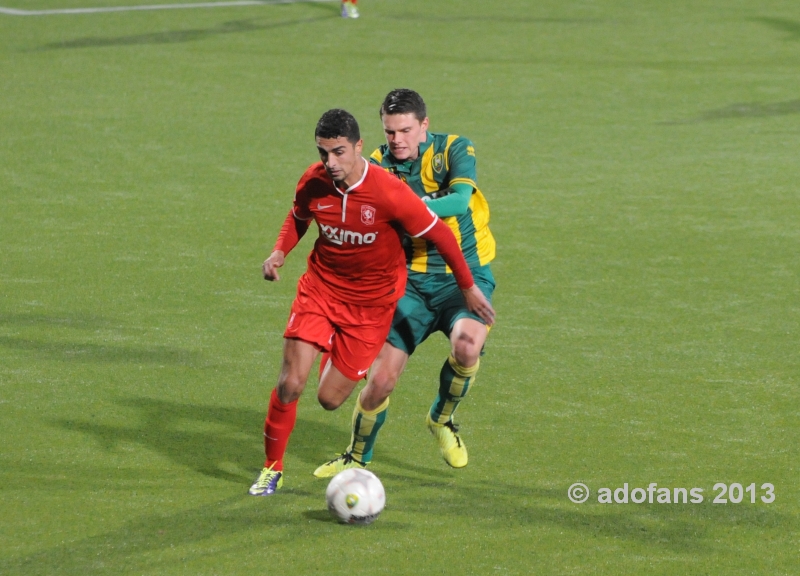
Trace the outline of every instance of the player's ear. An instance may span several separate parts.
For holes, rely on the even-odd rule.
[[[356,155],[361,155],[361,154],[363,147],[363,139],[359,139],[354,146]]]
[[[423,131],[427,131],[429,124],[429,119],[430,118],[426,117],[421,121],[421,127]]]

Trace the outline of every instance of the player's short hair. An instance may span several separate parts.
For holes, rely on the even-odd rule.
[[[318,121],[315,131],[315,138],[335,139],[341,137],[346,138],[351,144],[355,144],[361,139],[359,126],[354,116],[348,112],[342,109],[331,109],[324,113]]]
[[[387,94],[380,108],[380,116],[400,114],[414,114],[417,120],[421,122],[427,117],[427,112],[425,103],[420,94],[413,90],[404,88],[393,90]]]

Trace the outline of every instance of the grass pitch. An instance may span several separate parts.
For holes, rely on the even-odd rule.
[[[574,2],[363,0],[361,20],[343,21],[334,3],[40,16],[0,16],[0,573],[5,574],[531,574],[796,574],[798,570],[799,343],[800,12],[793,1]],[[420,348],[396,392],[372,468],[387,486],[388,508],[375,524],[362,530],[336,525],[324,509],[324,483],[311,478],[314,467],[347,445],[352,400],[332,415],[316,405],[311,381],[287,455],[285,490],[273,499],[245,495],[262,461],[261,425],[280,359],[281,332],[311,238],[292,253],[282,282],[267,286],[259,274],[303,169],[315,159],[312,130],[321,112],[344,106],[360,119],[368,151],[382,142],[377,108],[388,89],[411,86],[426,97],[434,130],[465,134],[476,143],[480,182],[489,200],[498,244],[496,307],[499,315],[476,386],[458,413],[472,461],[464,471],[446,468],[423,424],[447,346],[440,336]],[[651,484],[704,489],[703,504],[599,504],[597,489]],[[712,504],[717,483],[774,484],[775,502]],[[152,4],[153,0],[2,0],[1,6],[26,10]],[[593,494],[584,505],[570,502],[567,488],[585,482]]]

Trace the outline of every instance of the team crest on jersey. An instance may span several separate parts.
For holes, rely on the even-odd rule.
[[[375,217],[376,211],[374,207],[367,205],[361,205],[361,222],[366,225],[373,225],[375,222]]]
[[[437,173],[441,172],[444,166],[444,161],[442,153],[438,153],[433,157],[432,164],[434,169]]]

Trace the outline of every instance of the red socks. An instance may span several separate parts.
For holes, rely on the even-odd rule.
[[[273,388],[264,427],[264,439],[266,458],[265,467],[272,466],[274,471],[283,471],[283,460],[289,438],[296,422],[296,414],[297,400],[286,404],[281,403],[277,394],[277,390]]]

